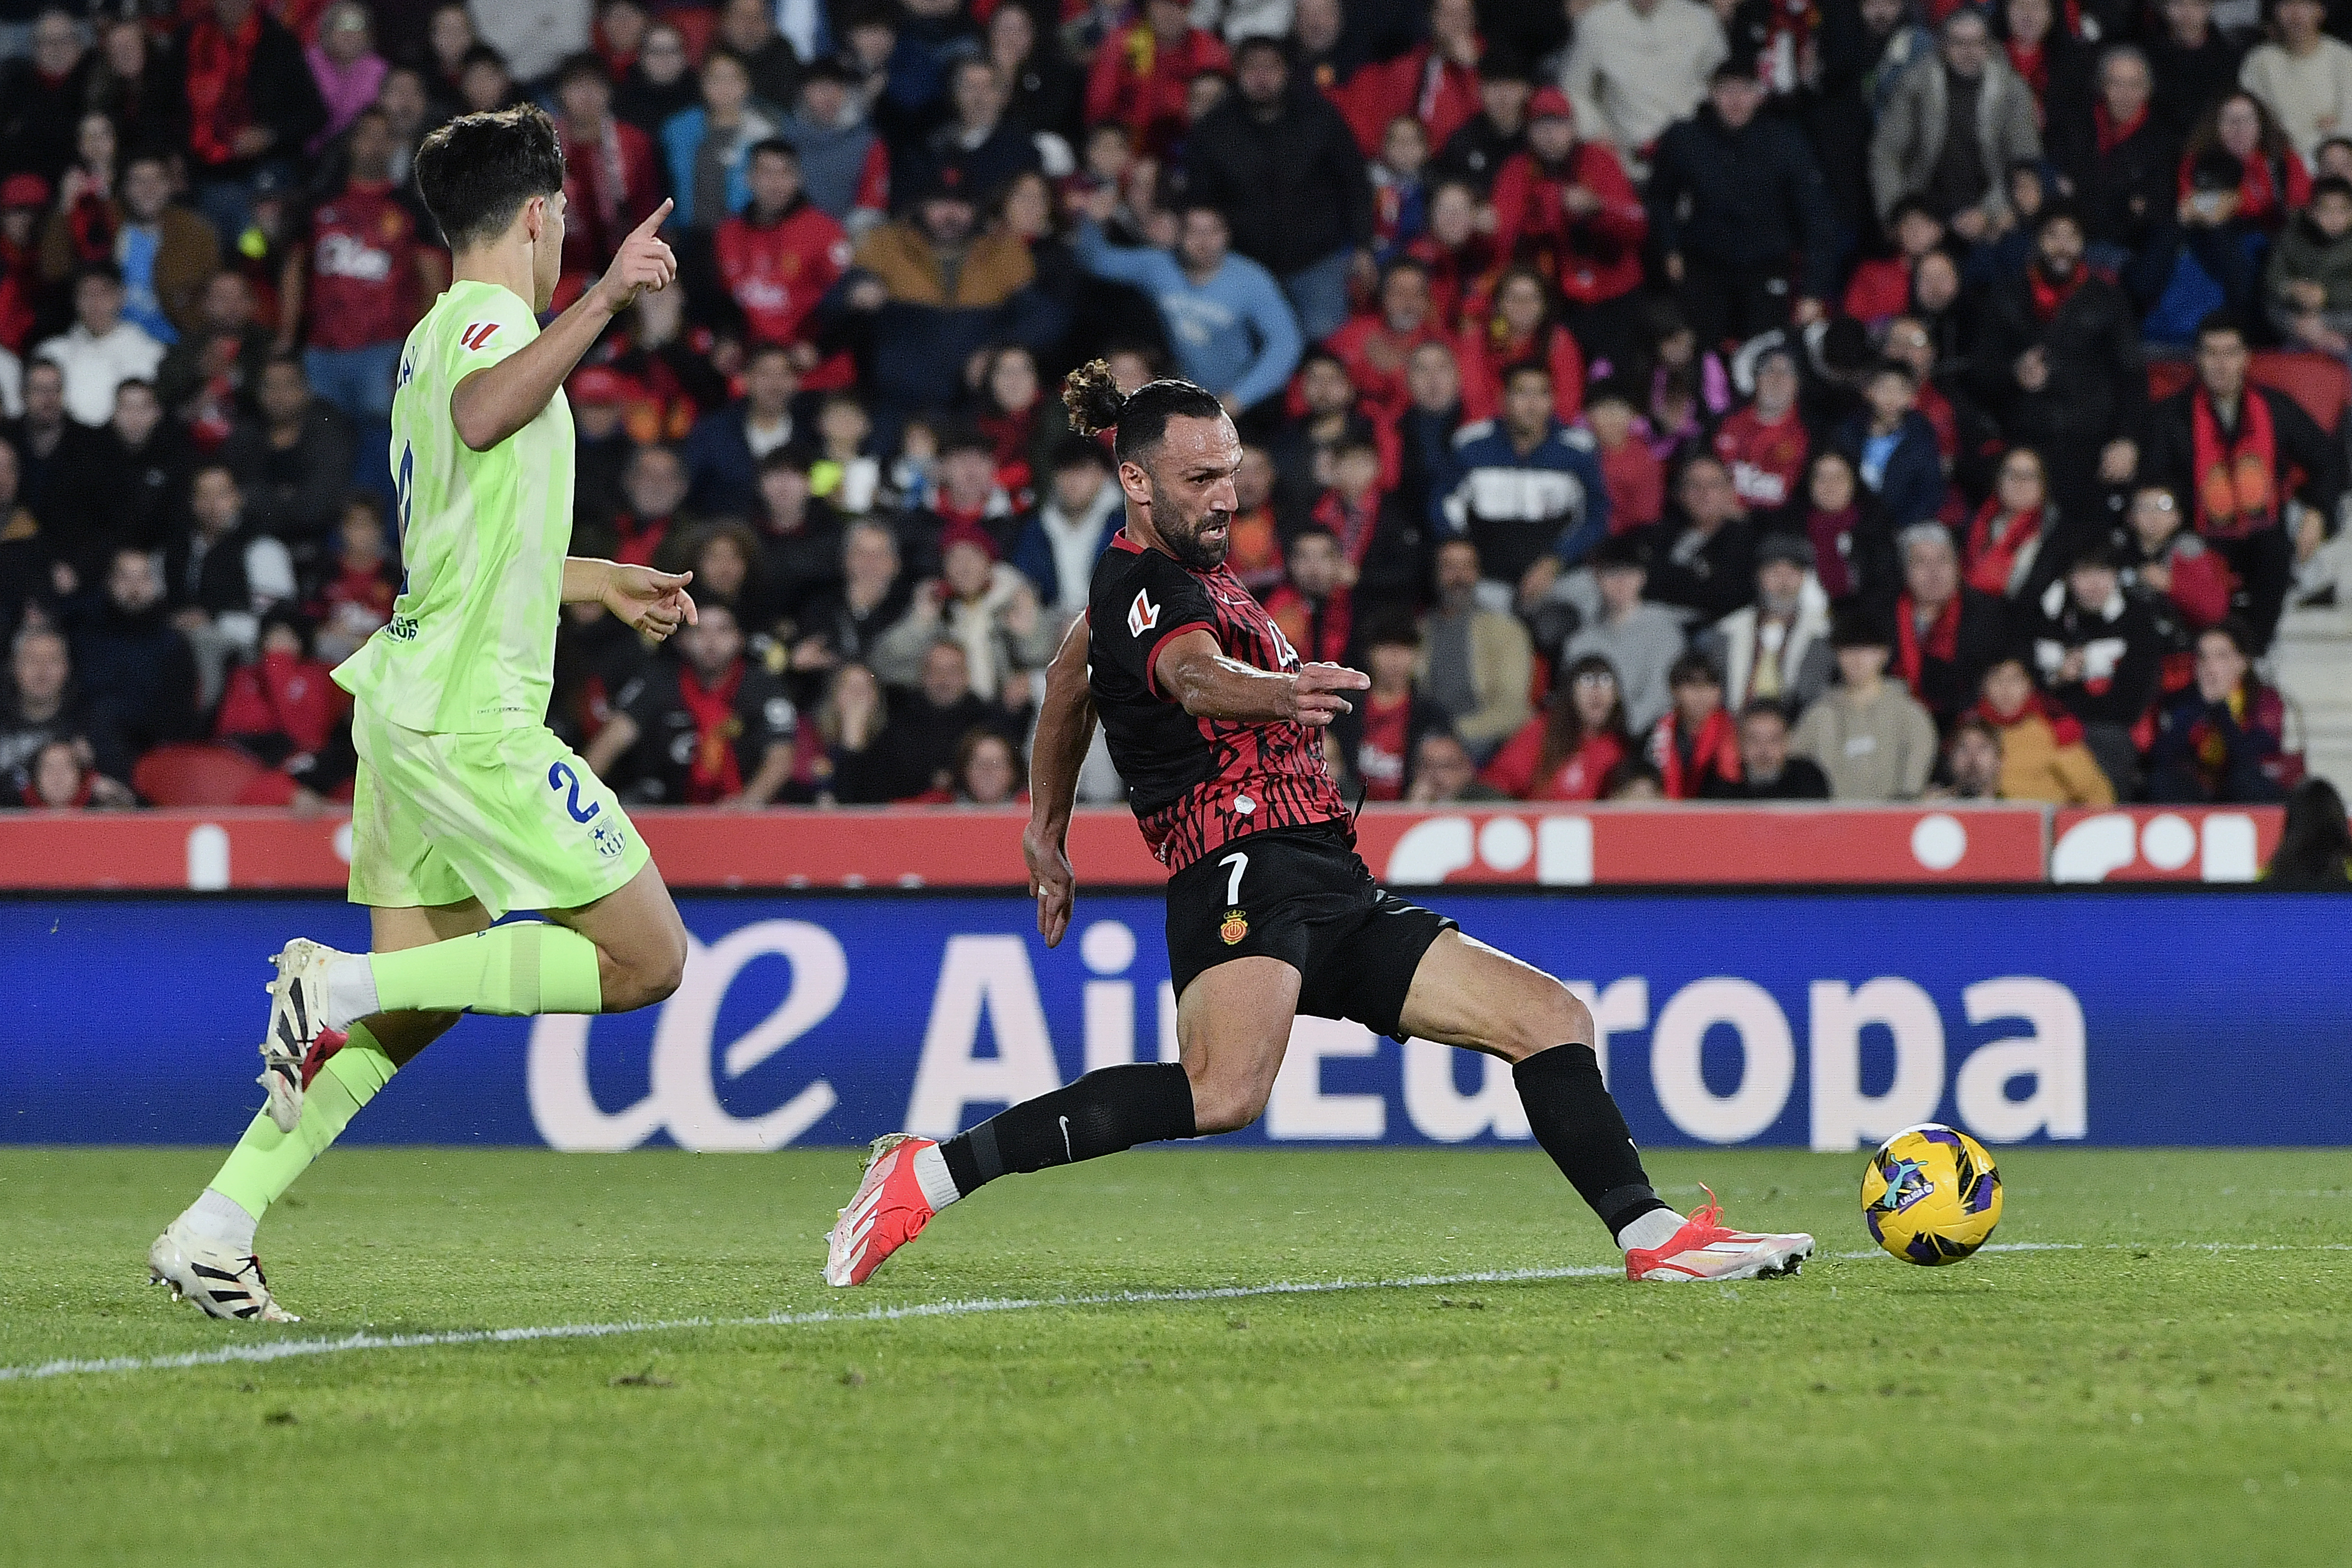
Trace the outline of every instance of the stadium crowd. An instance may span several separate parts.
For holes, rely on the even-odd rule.
[[[67,8],[0,4],[0,805],[75,808],[173,799],[196,741],[233,747],[240,799],[310,805],[348,791],[353,762],[332,665],[388,619],[399,575],[384,442],[398,347],[449,271],[408,174],[419,140],[449,115],[535,101],[554,116],[568,159],[565,304],[665,196],[681,282],[637,300],[568,384],[579,448],[574,552],[693,571],[701,622],[656,653],[593,605],[566,612],[550,721],[633,801],[730,805],[1017,800],[1037,683],[1122,512],[1106,444],[1072,435],[1056,390],[1074,363],[1102,354],[1123,386],[1181,374],[1223,400],[1245,440],[1230,563],[1306,658],[1356,664],[1374,684],[1328,744],[1346,788],[1372,801],[1994,797],[2075,803],[2278,800],[2295,775],[2280,696],[2257,675],[2285,606],[2332,595],[2352,304],[2352,12],[2309,0],[730,0],[715,5],[200,0]],[[1081,793],[1120,798],[1099,749]]]

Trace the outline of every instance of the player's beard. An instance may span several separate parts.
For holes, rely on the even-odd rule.
[[[1174,509],[1164,513],[1155,493],[1154,520],[1161,541],[1172,556],[1189,569],[1203,573],[1216,570],[1225,560],[1230,545],[1230,530],[1233,513],[1214,509],[1191,520],[1176,516],[1172,522],[1159,521]],[[1213,538],[1203,539],[1204,531],[1215,530]]]

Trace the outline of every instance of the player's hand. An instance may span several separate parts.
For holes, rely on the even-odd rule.
[[[1338,664],[1318,662],[1303,664],[1294,678],[1291,698],[1291,718],[1301,724],[1318,728],[1330,724],[1339,716],[1352,711],[1353,704],[1339,693],[1368,689],[1371,683],[1370,675]]]
[[[1037,927],[1049,948],[1056,946],[1068,928],[1074,904],[1075,876],[1063,842],[1045,834],[1034,822],[1024,833],[1023,846],[1032,892],[1037,901]]]
[[[657,291],[666,288],[677,274],[677,263],[671,247],[658,237],[657,231],[673,209],[675,201],[667,199],[625,238],[598,286],[613,313],[616,314],[633,303],[638,293],[649,288]]]
[[[635,630],[658,640],[665,640],[683,624],[694,624],[698,619],[695,604],[686,589],[694,574],[667,574],[643,566],[614,564],[601,602],[614,615]]]

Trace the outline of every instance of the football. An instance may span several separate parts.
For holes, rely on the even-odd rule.
[[[1991,1236],[2002,1213],[2002,1190],[1997,1169],[1984,1148],[1969,1135],[1940,1124],[1924,1123],[1899,1131],[1875,1150],[1864,1172],[1860,1194],[1865,1222],[1873,1238],[1895,1258],[1923,1266],[1940,1266],[1969,1258]]]

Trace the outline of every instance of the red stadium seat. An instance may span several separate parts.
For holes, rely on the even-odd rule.
[[[2159,402],[2182,391],[2189,384],[2194,374],[2193,364],[2189,361],[2175,359],[2155,359],[2147,363],[2148,393],[2151,402]]]
[[[2311,352],[2266,350],[2254,353],[2247,374],[2254,384],[2289,395],[2331,436],[2338,431],[2352,389],[2352,372],[2336,356]]]
[[[139,795],[160,807],[215,807],[254,803],[250,794],[272,773],[244,752],[222,744],[166,744],[147,753],[135,764],[131,782]]]
[[[2247,375],[2252,383],[2288,395],[2331,436],[2338,431],[2348,402],[2352,402],[2352,371],[2334,356],[2304,351],[2262,350],[2252,354]],[[2194,376],[2193,362],[2183,360],[2153,360],[2147,365],[2150,401],[2159,401],[2185,390]]]

